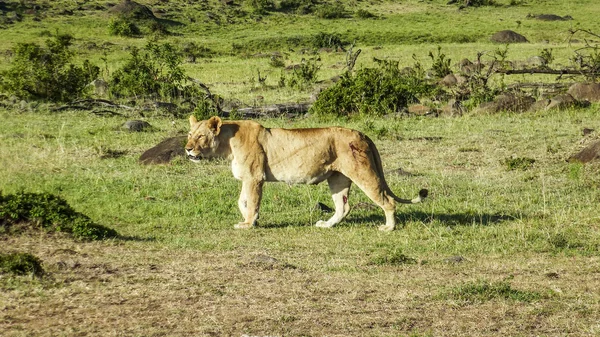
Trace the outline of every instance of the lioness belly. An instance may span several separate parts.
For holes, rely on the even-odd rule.
[[[284,170],[267,170],[266,175],[266,180],[271,181],[284,182],[288,184],[317,184],[327,179],[331,174],[331,172],[324,168],[304,168],[300,167],[298,171],[291,172]]]

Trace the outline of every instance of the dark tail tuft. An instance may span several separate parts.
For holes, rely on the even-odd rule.
[[[428,190],[426,189],[421,189],[419,192],[419,197],[422,198],[426,198],[428,195]]]

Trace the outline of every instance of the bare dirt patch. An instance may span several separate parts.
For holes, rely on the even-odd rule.
[[[0,285],[4,295],[0,301],[0,328],[8,337],[26,332],[36,335],[191,335],[214,336],[269,335],[273,336],[322,335],[334,336],[427,333],[457,336],[469,331],[475,336],[530,334],[560,334],[567,325],[572,335],[590,335],[597,331],[598,313],[592,309],[598,300],[599,269],[577,257],[532,257],[525,262],[506,261],[501,259],[465,260],[458,264],[450,264],[441,259],[427,263],[392,266],[375,266],[359,263],[354,270],[329,270],[317,267],[290,252],[288,256],[274,257],[263,252],[247,251],[241,248],[226,252],[205,252],[169,248],[154,242],[118,241],[103,243],[79,243],[63,238],[41,235],[3,238],[4,245],[30,251],[41,257],[50,276],[41,281],[0,278]],[[475,280],[467,275],[475,275],[492,280],[511,279],[511,288],[542,293],[544,297],[531,303],[498,299],[467,303],[443,297],[449,289]],[[560,276],[551,278],[544,276],[551,272]],[[565,267],[554,271],[555,263]]]

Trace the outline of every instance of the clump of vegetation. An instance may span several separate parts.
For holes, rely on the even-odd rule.
[[[311,14],[314,10],[315,1],[311,0],[283,0],[279,4],[280,11],[289,12],[294,12],[297,14]]]
[[[57,102],[70,101],[84,95],[89,88],[88,84],[99,75],[99,67],[93,65],[86,59],[80,67],[72,63],[73,53],[69,49],[72,43],[73,36],[65,34],[58,34],[52,39],[47,39],[45,47],[32,43],[21,43],[16,46],[13,60],[9,69],[1,74],[0,85],[5,91],[22,99],[39,99]]]
[[[481,303],[496,299],[505,300],[512,300],[522,302],[531,302],[539,299],[543,296],[540,293],[532,291],[525,291],[514,289],[508,281],[489,282],[484,280],[465,283],[453,288],[443,297],[463,302],[467,304]]]
[[[182,55],[190,62],[195,62],[199,58],[209,58],[215,56],[216,53],[208,47],[198,45],[193,42],[187,42],[182,46],[181,51]]]
[[[211,95],[211,97],[204,97],[198,100],[194,109],[193,114],[198,120],[205,120],[213,116],[221,115],[222,111],[221,106],[223,100],[220,96],[216,95]]]
[[[336,84],[322,92],[311,109],[314,114],[345,116],[355,114],[360,114],[380,116],[385,114],[398,112],[409,104],[419,101],[418,97],[434,95],[440,88],[424,80],[424,70],[417,63],[411,70],[405,71],[399,69],[398,62],[377,60],[379,64],[379,68],[365,68],[357,71],[355,75],[348,73],[344,74]]]
[[[344,5],[340,1],[332,4],[328,3],[323,4],[318,6],[314,12],[317,17],[324,19],[335,19],[344,18],[348,16],[347,12]]]
[[[335,33],[328,33],[320,32],[313,37],[312,42],[313,48],[317,49],[326,48],[339,49],[343,50],[345,45],[347,45],[347,43],[343,41],[340,35]]]
[[[21,227],[68,233],[79,239],[88,240],[99,240],[117,237],[117,231],[95,223],[87,216],[74,210],[65,200],[60,197],[46,193],[30,193],[20,192],[15,194],[5,195],[0,194],[0,226],[5,231],[9,231],[15,224]]]
[[[31,275],[39,277],[43,275],[44,273],[41,260],[32,254],[26,253],[12,252],[14,253],[0,253],[0,273],[6,274],[23,275]]]
[[[182,62],[182,54],[174,47],[170,43],[158,44],[150,41],[143,49],[133,48],[131,52],[129,60],[119,69],[113,73],[110,82],[110,89],[112,94],[121,97],[149,97],[157,99],[170,100],[176,98],[193,96],[197,93],[196,88],[188,84],[188,78],[185,74],[181,66]]]
[[[369,264],[382,266],[383,265],[392,265],[394,266],[412,264],[416,264],[417,260],[402,253],[402,251],[397,249],[386,251],[375,256],[371,259]]]
[[[368,11],[363,9],[360,9],[355,12],[356,17],[363,19],[368,19],[375,18],[378,17],[374,14]]]
[[[442,78],[447,75],[452,73],[451,66],[450,67],[451,62],[451,58],[446,58],[445,54],[441,52],[441,48],[442,47],[438,46],[437,53],[429,52],[429,56],[432,60],[432,70],[435,77]]]
[[[287,78],[282,76],[279,82],[280,86],[288,86],[299,90],[303,90],[314,84],[317,78],[317,74],[320,69],[320,66],[315,59],[311,59],[307,60],[303,60],[299,66],[294,68],[291,76]]]
[[[519,157],[515,158],[511,157],[510,158],[506,158],[500,162],[505,166],[505,167],[507,171],[521,170],[523,171],[527,170],[531,168],[535,162],[535,159],[524,157]]]
[[[248,0],[247,2],[250,7],[255,14],[263,15],[275,9],[275,2],[272,0]]]
[[[128,20],[124,18],[117,18],[111,20],[108,27],[109,33],[110,35],[128,37],[133,37],[141,35],[141,31],[135,23]]]

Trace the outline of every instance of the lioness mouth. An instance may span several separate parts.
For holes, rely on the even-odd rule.
[[[203,158],[199,156],[195,156],[190,154],[189,156],[188,154],[188,157],[189,159],[194,161],[198,161],[202,159]]]

